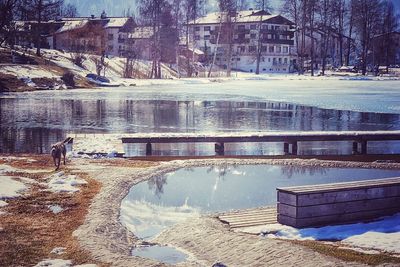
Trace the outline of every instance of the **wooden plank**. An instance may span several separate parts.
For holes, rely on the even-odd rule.
[[[387,186],[366,188],[355,189],[349,190],[334,190],[330,192],[311,192],[307,194],[290,194],[292,193],[278,191],[278,202],[284,204],[295,206],[304,206],[317,205],[331,203],[337,203],[350,201],[365,200],[377,199],[387,197],[391,197],[400,196],[400,185],[395,185],[391,186]]]
[[[311,227],[315,227],[327,225],[341,224],[348,223],[359,222],[363,221],[372,220],[382,216],[386,216],[394,214],[398,212],[400,208],[396,207],[396,208],[373,210],[351,213],[347,213],[336,215],[322,216],[307,218],[301,218],[299,219],[284,215],[278,214],[278,222],[282,224],[291,226],[299,228]]]
[[[287,187],[277,188],[278,191],[286,192],[296,194],[308,194],[312,192],[326,192],[338,190],[349,190],[366,188],[373,187],[400,185],[400,177],[395,177],[391,178],[387,178],[368,180],[337,183],[324,184],[316,185],[297,186],[293,187]]]
[[[254,226],[270,224],[277,223],[277,215],[276,208],[272,207],[267,207],[267,208],[248,210],[238,211],[227,213],[222,214],[218,216],[218,219],[225,223],[228,223],[231,228],[238,228]]]
[[[400,196],[396,197],[369,200],[354,201],[348,202],[334,203],[311,206],[301,207],[303,206],[292,206],[284,204],[278,203],[278,214],[297,218],[298,219],[307,218],[311,218],[317,216],[340,215],[351,213],[373,210],[386,209],[393,209],[397,208],[398,211],[400,211]]]

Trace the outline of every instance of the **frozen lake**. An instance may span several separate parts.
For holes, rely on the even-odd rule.
[[[234,81],[218,83],[202,83],[202,80],[194,80],[194,84],[185,84],[181,83],[139,87],[85,90],[49,91],[0,94],[0,152],[23,152],[44,153],[48,152],[50,144],[63,139],[67,133],[130,133],[153,132],[184,132],[221,131],[226,132],[249,131],[334,130],[400,130],[400,81],[356,81],[322,80],[318,81],[302,80]],[[351,147],[345,143],[338,144],[304,144],[299,146],[299,153],[324,154],[338,154],[351,152]],[[251,144],[244,146],[235,145],[226,148],[229,154],[274,154],[282,151],[280,146],[272,144],[264,145]],[[387,144],[371,146],[372,152],[399,153],[399,145]],[[212,149],[201,147],[188,147],[188,154],[208,154]],[[132,154],[137,153],[133,147]]]
[[[270,165],[228,165],[224,166],[196,167],[188,169],[183,169],[161,176],[153,177],[149,180],[133,186],[128,194],[121,203],[121,221],[140,238],[151,238],[167,227],[191,217],[198,216],[203,213],[211,213],[275,205],[277,197],[275,188],[291,186],[375,179],[399,176],[399,170],[355,169],[350,169]]]

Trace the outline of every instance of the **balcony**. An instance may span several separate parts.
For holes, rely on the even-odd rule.
[[[270,39],[264,38],[261,40],[263,44],[280,44],[285,45],[283,44],[288,45],[294,45],[294,40],[290,40],[274,39]]]

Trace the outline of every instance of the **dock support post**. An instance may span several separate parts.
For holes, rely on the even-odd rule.
[[[353,142],[352,149],[352,154],[354,155],[358,154],[358,142]]]
[[[284,146],[284,153],[286,156],[289,152],[289,143],[286,143],[285,141]]]
[[[146,146],[146,156],[148,156],[152,155],[152,144],[151,143],[147,143]]]
[[[297,155],[298,147],[298,146],[297,142],[293,142],[292,145],[292,153],[293,155]]]
[[[367,153],[367,141],[362,141],[361,144],[361,153],[362,155],[366,155]]]
[[[216,142],[218,143],[215,143],[215,151],[217,155],[224,155],[224,143],[220,142]]]

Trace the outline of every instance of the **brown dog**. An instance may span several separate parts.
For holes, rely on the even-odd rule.
[[[63,155],[64,161],[64,165],[66,165],[66,149],[65,144],[69,142],[70,140],[70,138],[68,138],[63,141],[59,142],[56,143],[51,146],[51,153],[54,163],[56,167],[56,170],[58,170],[60,166],[61,160],[62,155]]]

